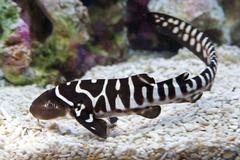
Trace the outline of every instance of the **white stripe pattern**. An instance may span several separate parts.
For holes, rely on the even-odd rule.
[[[74,106],[74,103],[69,100],[60,94],[59,90],[59,86],[56,86],[55,91],[56,96],[66,103],[71,106]]]

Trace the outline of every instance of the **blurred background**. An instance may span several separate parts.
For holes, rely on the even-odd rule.
[[[49,83],[56,84],[82,77],[86,71],[96,65],[107,65],[125,61],[135,51],[148,51],[163,54],[161,51],[168,51],[174,55],[182,46],[173,40],[157,32],[154,27],[147,23],[144,19],[145,13],[152,11],[169,14],[184,20],[192,24],[205,32],[215,42],[219,45],[226,44],[240,46],[240,1],[238,0],[130,0],[36,0],[32,1],[26,0],[0,0],[0,86],[12,84],[16,85],[37,84],[42,86]]]
[[[240,0],[0,0],[0,160],[17,159],[49,159],[53,160],[84,159],[92,160],[97,159],[191,159],[213,159],[240,160],[240,76],[239,72],[240,60]],[[158,81],[176,76],[186,71],[194,75],[200,73],[200,69],[206,66],[189,51],[173,40],[161,34],[150,24],[146,20],[146,15],[148,11],[165,13],[184,20],[206,33],[215,42],[219,62],[218,71],[211,91],[205,92],[199,101],[195,103],[167,104],[162,106],[161,116],[151,120],[135,115],[119,117],[116,127],[111,129],[106,140],[100,139],[81,126],[74,118],[66,117],[59,119],[38,122],[29,111],[30,104],[42,93],[60,83],[78,78],[88,79],[109,78],[118,78],[140,73],[147,73]]]

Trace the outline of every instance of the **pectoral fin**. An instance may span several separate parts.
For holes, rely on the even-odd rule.
[[[137,114],[143,116],[143,117],[152,119],[155,118],[160,115],[161,111],[161,106],[157,105],[158,106],[149,106],[143,109],[139,110],[136,111]]]
[[[116,123],[118,120],[118,118],[116,117],[109,117],[109,122],[112,124]]]
[[[107,119],[109,123],[108,124],[108,128],[114,128],[116,125],[117,120],[118,122],[118,118],[116,117],[108,117]]]
[[[95,118],[95,115],[92,113],[87,112],[84,110],[83,109],[79,115],[76,110],[72,112],[74,112],[74,115],[77,121],[83,126],[94,134],[100,137],[105,138],[107,137],[107,124],[104,120]]]

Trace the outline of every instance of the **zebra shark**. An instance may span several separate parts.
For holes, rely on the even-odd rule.
[[[210,90],[216,74],[217,68],[217,58],[215,48],[213,43],[205,34],[189,24],[177,18],[165,14],[150,12],[146,16],[147,21],[155,26],[159,32],[168,36],[174,39],[190,50],[206,64],[206,67],[199,75],[189,78],[189,73],[185,72],[175,77],[157,83],[154,78],[145,73],[117,79],[99,79],[75,80],[61,84],[52,89],[46,91],[34,100],[30,108],[30,111],[35,118],[47,120],[63,116],[69,113],[72,116],[83,126],[94,134],[101,137],[106,138],[109,126],[107,122],[101,118],[108,117],[111,125],[113,124],[119,119],[115,116],[122,115],[136,114],[148,118],[156,118],[161,112],[161,104],[189,102],[193,103],[200,99],[204,91]]]

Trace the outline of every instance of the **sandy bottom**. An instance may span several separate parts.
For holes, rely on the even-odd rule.
[[[98,138],[80,125],[74,119],[69,118],[37,122],[29,112],[29,107],[32,101],[41,93],[45,90],[34,85],[21,87],[0,87],[0,159],[87,159],[180,159],[184,158],[189,159],[236,159],[240,160],[240,48],[229,46],[222,46],[217,49],[219,58],[219,67],[215,82],[211,91],[205,92],[201,99],[194,104],[186,103],[180,104],[162,105],[162,112],[160,116],[155,119],[151,120],[138,116],[130,116],[120,117],[116,127],[111,130],[107,139]],[[157,55],[138,55],[130,58],[128,62],[110,66],[97,66],[87,73],[84,78],[109,78],[124,77],[143,72],[148,73],[158,80],[163,80],[180,74],[187,71],[193,74],[199,73],[204,67],[203,63],[185,49],[181,49],[179,54],[169,59],[162,58]]]

